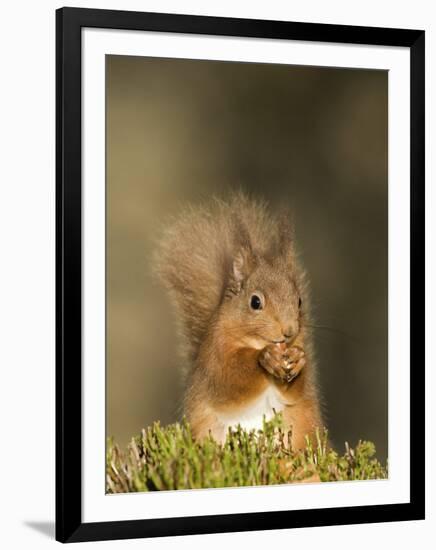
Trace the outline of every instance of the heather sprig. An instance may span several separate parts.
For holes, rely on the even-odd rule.
[[[229,431],[224,444],[218,443],[210,436],[200,442],[194,440],[190,427],[186,420],[164,427],[158,422],[143,430],[139,436],[133,437],[126,449],[122,451],[112,439],[108,439],[106,469],[107,492],[112,493],[209,488],[241,486],[270,485],[308,481],[333,481],[383,479],[387,477],[387,466],[383,466],[375,457],[375,445],[370,442],[360,440],[353,449],[346,442],[343,455],[332,449],[328,443],[328,434],[326,430],[318,431],[315,443],[307,438],[305,450],[294,450],[289,443],[289,435],[284,431],[281,415],[277,414],[271,421],[264,421],[262,430],[247,431],[239,426]]]

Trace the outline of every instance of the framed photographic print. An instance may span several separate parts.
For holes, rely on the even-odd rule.
[[[424,31],[410,30],[65,8],[57,10],[57,263],[57,407],[56,538],[63,542],[405,520],[424,518]]]

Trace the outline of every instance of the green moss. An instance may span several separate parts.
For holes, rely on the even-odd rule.
[[[329,481],[378,479],[387,478],[387,469],[375,457],[375,447],[373,443],[360,441],[353,450],[346,443],[344,454],[339,454],[327,445],[328,438],[326,430],[317,434],[317,444],[313,445],[308,439],[305,450],[295,452],[287,442],[287,434],[283,431],[281,415],[277,415],[272,421],[264,422],[263,430],[247,431],[239,427],[229,432],[225,444],[217,443],[211,436],[199,443],[193,439],[189,424],[185,421],[164,427],[156,423],[132,439],[126,450],[121,451],[112,439],[108,439],[106,468],[107,493],[116,493],[146,491],[278,484],[308,480],[315,481]]]

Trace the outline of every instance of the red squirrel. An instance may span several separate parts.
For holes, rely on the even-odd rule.
[[[229,429],[239,424],[245,429],[261,429],[264,415],[267,420],[281,410],[286,430],[290,430],[294,449],[305,447],[305,436],[313,437],[316,427],[323,427],[309,325],[309,297],[305,273],[295,250],[293,233],[289,214],[284,211],[275,216],[265,202],[252,199],[240,192],[232,194],[226,200],[212,199],[208,205],[188,208],[166,228],[159,244],[155,265],[158,276],[168,290],[175,308],[184,358],[189,365],[184,402],[184,412],[191,426],[194,437],[201,439],[211,433],[216,440],[224,442]]]

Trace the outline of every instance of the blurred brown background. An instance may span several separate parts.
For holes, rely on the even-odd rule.
[[[164,291],[151,279],[150,259],[160,227],[186,202],[197,202],[237,185],[269,200],[272,204],[289,203],[294,211],[298,243],[311,280],[315,323],[324,327],[314,333],[327,422],[332,438],[342,451],[345,439],[354,445],[359,438],[374,440],[381,460],[387,457],[387,102],[388,86],[387,73],[382,71],[107,56],[107,432],[123,445],[143,427],[158,419],[165,424],[179,419],[181,392],[173,315]]]

